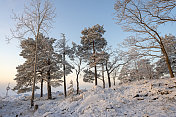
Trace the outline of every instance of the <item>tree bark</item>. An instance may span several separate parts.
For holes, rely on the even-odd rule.
[[[50,82],[50,78],[48,78],[47,86],[48,94],[48,99],[52,99],[51,88]],[[50,77],[49,75],[48,77]]]
[[[95,43],[93,39],[93,49],[94,61],[95,67],[94,65],[95,75],[95,85],[97,85],[97,70],[96,65],[95,61],[96,63],[95,58]]]
[[[40,97],[43,97],[43,79],[41,79],[41,93]]]
[[[110,89],[111,86],[110,75],[107,70],[108,81],[109,87]]]
[[[106,68],[108,79],[109,89],[111,86],[110,74],[108,69],[107,60],[106,63]]]
[[[114,85],[115,87],[115,77],[113,77]]]
[[[51,71],[49,67],[49,70],[47,72],[47,79],[48,77],[47,85],[48,95],[48,99],[52,99],[51,89],[50,78],[51,80],[50,71]],[[50,63],[50,59],[48,59],[48,65],[52,64]]]
[[[114,83],[114,87],[116,83],[115,84],[116,72],[117,71],[115,71],[113,79]]]
[[[64,61],[63,66],[64,78],[64,96],[67,97],[66,84],[66,78],[65,73],[66,75],[65,69],[66,71],[65,66],[65,51],[64,49],[63,58]]]
[[[76,83],[77,81],[77,94],[79,94],[79,83],[78,78],[79,80],[79,74],[77,74]]]
[[[97,85],[97,71],[96,64],[94,68],[95,70],[95,85]]]
[[[102,78],[103,84],[103,88],[105,88],[105,84],[104,75],[104,64],[102,64]]]

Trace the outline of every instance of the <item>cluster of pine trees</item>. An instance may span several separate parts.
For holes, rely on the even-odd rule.
[[[57,39],[45,37],[42,33],[40,33],[37,42],[39,46],[37,47],[36,82],[41,84],[41,87],[35,87],[35,89],[41,89],[41,98],[43,95],[43,82],[47,82],[48,99],[52,99],[51,90],[51,86],[55,87],[60,86],[64,81],[64,93],[65,97],[67,96],[66,85],[66,76],[74,71],[75,71],[76,75],[77,90],[77,94],[79,94],[79,77],[81,72],[84,71],[84,76],[83,81],[88,82],[93,82],[95,79],[95,85],[97,85],[97,79],[101,76],[98,72],[100,66],[104,69],[104,65],[108,74],[109,82],[109,87],[111,87],[110,78],[111,68],[108,67],[113,66],[109,64],[114,64],[109,61],[109,55],[106,51],[107,41],[102,37],[105,31],[103,27],[98,24],[90,28],[86,28],[82,31],[81,44],[79,45],[73,42],[72,43],[72,47],[68,46],[67,41],[64,34],[62,34],[62,39]],[[17,83],[14,89],[19,93],[23,93],[32,90],[32,85],[33,83],[35,58],[36,42],[33,38],[29,38],[21,41],[21,45],[22,50],[20,54],[25,60],[25,62],[17,67],[17,73],[15,79]],[[105,87],[105,80],[103,75],[103,86]],[[101,72],[104,74],[104,70]]]
[[[21,39],[21,45],[22,50],[20,54],[25,60],[25,62],[17,67],[16,79],[17,85],[13,88],[20,93],[32,91],[31,106],[34,106],[34,91],[39,88],[41,89],[41,98],[43,95],[43,83],[47,82],[48,99],[52,99],[51,88],[63,85],[65,98],[67,95],[66,76],[74,72],[77,86],[77,94],[79,94],[79,78],[81,73],[84,73],[82,81],[94,83],[98,86],[98,81],[102,81],[103,88],[105,88],[106,79],[108,82],[108,86],[112,87],[112,78],[115,86],[117,78],[123,82],[129,82],[144,79],[152,79],[159,78],[162,76],[170,74],[170,77],[174,77],[176,58],[175,53],[176,41],[176,37],[170,34],[168,34],[163,37],[157,29],[161,26],[166,25],[170,22],[176,23],[176,16],[173,11],[176,6],[175,0],[117,0],[114,6],[116,19],[118,24],[121,25],[124,31],[136,33],[136,36],[131,36],[124,40],[117,49],[114,49],[108,45],[107,41],[103,36],[106,31],[103,26],[97,24],[91,27],[86,28],[81,31],[80,45],[72,41],[72,45],[68,45],[65,34],[61,34],[63,38],[59,39],[50,38],[45,36],[51,27],[51,24],[55,16],[55,12],[49,0],[43,2],[40,0],[33,0],[30,7],[24,9],[25,13],[21,16],[14,14],[14,18],[17,22],[16,30],[12,30],[12,38],[17,38]],[[71,82],[71,89],[69,92],[73,93],[73,82]],[[28,39],[24,39],[28,34],[32,35]],[[36,83],[41,84],[40,87],[36,87]]]

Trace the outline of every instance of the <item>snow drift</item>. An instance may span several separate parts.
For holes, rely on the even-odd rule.
[[[141,116],[148,117],[146,116],[154,117],[158,116],[167,117],[176,117],[176,78],[172,78],[166,79],[150,80],[145,80],[139,81],[123,84],[110,88],[103,89],[99,86],[96,86],[91,89],[76,96],[72,96],[65,99],[63,95],[58,95],[58,93],[54,93],[53,96],[56,99],[50,100],[46,100],[46,98],[39,98],[39,97],[35,99],[35,104],[37,104],[39,108],[35,111],[30,108],[30,97],[25,95],[17,96],[6,98],[1,98],[0,107],[0,116],[4,117],[17,116],[15,115],[28,117],[29,116],[33,116],[37,117],[41,116],[46,117],[82,117],[97,117],[124,116],[130,117]]]

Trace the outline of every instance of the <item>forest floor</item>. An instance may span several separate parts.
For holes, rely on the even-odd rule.
[[[93,117],[150,117],[176,117],[176,78],[165,78],[163,79],[148,80],[144,80],[128,83],[123,84],[110,88],[106,88],[104,89],[99,86],[96,86],[89,90],[84,92],[79,95],[69,97],[65,99],[63,95],[57,93],[53,93],[54,99],[50,100],[46,100],[46,96],[42,98],[36,98],[34,103],[38,105],[37,111],[30,107],[30,97],[27,95],[22,95],[14,96],[6,98],[0,98],[0,117],[13,117],[17,116],[21,117],[26,116],[24,117],[29,117],[33,116],[38,117]]]

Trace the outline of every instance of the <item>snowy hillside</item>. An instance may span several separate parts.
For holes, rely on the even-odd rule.
[[[57,99],[49,100],[41,99],[37,98],[34,103],[38,105],[38,108],[35,112],[34,109],[30,109],[30,98],[24,95],[22,96],[11,97],[4,99],[1,98],[0,107],[0,116],[5,117],[13,117],[17,115],[21,117],[22,116],[32,116],[41,117],[39,116],[48,117],[106,117],[112,117],[116,116],[121,117],[127,116],[128,117],[133,117],[137,116],[144,117],[175,117],[176,115],[176,78],[171,78],[167,79],[151,80],[145,80],[129,83],[123,84],[115,87],[109,88],[104,89],[98,86],[94,87],[90,90],[83,93],[78,96],[71,97],[64,99],[63,95],[59,95],[56,93],[52,95]]]

